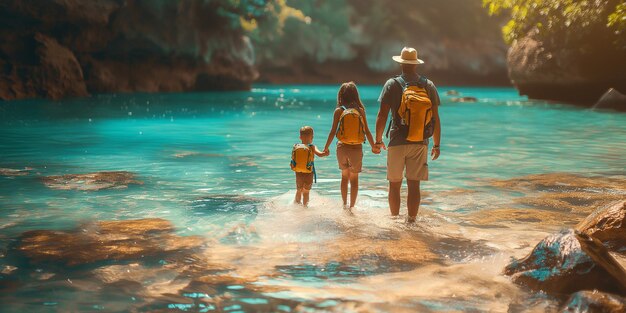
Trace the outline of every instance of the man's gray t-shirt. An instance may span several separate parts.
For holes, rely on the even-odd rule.
[[[391,128],[389,134],[389,141],[388,146],[404,145],[409,144],[417,144],[414,142],[410,142],[406,140],[408,133],[408,126],[404,126],[397,123],[400,119],[398,113],[398,109],[401,103],[402,93],[402,87],[394,78],[390,78],[385,84],[380,95],[378,101],[382,104],[386,104],[390,106],[390,112],[392,112]],[[427,80],[426,91],[431,101],[433,106],[439,106],[440,102],[438,91],[432,81]],[[409,77],[403,76],[404,80],[408,82],[417,82],[420,76],[416,74],[415,76],[411,76]],[[424,140],[424,143],[416,143],[419,144],[427,144],[429,140]]]

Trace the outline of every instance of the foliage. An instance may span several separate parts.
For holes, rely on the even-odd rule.
[[[501,20],[497,18],[490,18],[481,5],[480,0],[450,0],[435,2],[427,0],[382,1],[374,0],[337,0],[331,1],[309,0],[266,0],[253,3],[265,3],[261,14],[255,14],[240,17],[240,26],[253,40],[259,63],[285,65],[304,59],[320,63],[335,60],[352,60],[359,56],[363,58],[371,68],[385,70],[392,65],[389,55],[396,52],[404,45],[420,45],[421,42],[436,39],[441,41],[470,42],[477,39],[497,42],[501,40],[497,31]],[[244,1],[228,1],[236,4],[233,11],[240,10]]]
[[[505,11],[510,12],[511,19],[503,28],[503,34],[506,42],[510,43],[519,38],[526,36],[531,31],[535,31],[544,39],[549,39],[554,46],[569,46],[602,41],[613,42],[619,45],[619,40],[626,31],[626,6],[622,0],[482,0],[490,15],[499,14]]]

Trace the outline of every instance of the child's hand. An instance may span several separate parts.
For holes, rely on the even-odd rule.
[[[372,146],[372,152],[375,154],[380,154],[382,149],[386,150],[387,149],[384,143],[385,142],[379,142],[381,143],[377,143]]]
[[[325,148],[323,152],[323,156],[329,156],[330,152],[328,148]]]

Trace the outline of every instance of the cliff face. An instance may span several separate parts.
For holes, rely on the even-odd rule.
[[[626,3],[622,0],[575,1],[562,0],[546,1],[534,0],[530,1],[514,0],[485,0],[484,2],[492,15],[506,12],[511,16],[503,30],[504,37],[511,44],[507,59],[510,78],[521,94],[538,99],[554,100],[590,106],[596,102],[602,94],[613,88],[622,93],[626,93]]]
[[[74,0],[0,0],[0,7],[0,83],[0,99],[16,99],[34,97],[47,97],[57,99],[65,97],[85,96],[89,93],[142,91],[146,92],[221,89],[246,89],[258,75],[253,65],[254,57],[251,44],[242,32],[228,28],[228,21],[217,13],[219,4],[205,1],[97,0],[88,1]]]
[[[506,47],[500,35],[501,19],[489,17],[482,7],[480,0],[450,0],[439,2],[427,0],[413,0],[408,4],[400,1],[352,0],[321,1],[315,0],[190,0],[186,1],[152,0],[0,0],[0,99],[17,99],[35,97],[59,98],[84,96],[93,93],[122,92],[146,92],[247,89],[259,76],[257,68],[262,72],[260,81],[275,83],[336,83],[351,80],[361,83],[380,83],[399,71],[399,66],[390,59],[405,46],[415,46],[426,63],[420,71],[439,84],[488,85],[510,84],[506,70]]]
[[[608,44],[597,43],[593,49],[562,47],[555,48],[539,38],[532,32],[527,36],[514,42],[508,52],[508,65],[510,78],[521,94],[537,99],[559,100],[587,106],[594,104],[608,88],[614,88],[625,94],[626,90],[626,50],[621,52]]]

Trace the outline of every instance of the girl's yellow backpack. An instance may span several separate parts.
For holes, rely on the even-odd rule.
[[[364,143],[365,139],[364,125],[363,122],[362,117],[358,109],[354,108],[347,108],[344,106],[340,106],[344,110],[339,120],[339,126],[336,135],[337,139],[343,143],[352,145]]]

